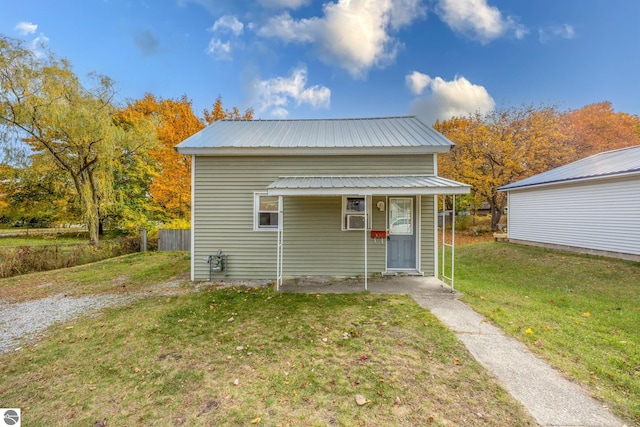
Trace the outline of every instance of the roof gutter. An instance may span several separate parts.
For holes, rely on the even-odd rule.
[[[621,173],[617,172],[609,174],[605,174],[586,177],[572,178],[561,179],[531,184],[527,184],[514,186],[511,184],[499,187],[496,191],[505,192],[532,188],[552,186],[572,182],[587,182],[595,180],[608,179],[623,178],[631,176],[640,175],[640,170],[633,170],[633,171]]]
[[[179,145],[173,148],[179,153],[186,155],[219,156],[295,156],[308,155],[312,156],[347,155],[387,155],[410,154],[424,154],[445,153],[451,150],[451,146],[447,145],[439,146],[413,146],[409,147],[403,146],[375,147],[350,147],[346,148],[328,147],[312,147],[298,148],[276,147],[182,147]]]

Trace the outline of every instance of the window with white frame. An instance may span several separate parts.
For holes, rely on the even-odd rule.
[[[277,230],[278,226],[279,200],[278,196],[268,196],[267,193],[254,193],[254,230]]]
[[[367,219],[365,216],[365,211],[370,213],[370,209],[365,209],[365,204],[368,200],[364,197],[358,196],[344,196],[342,206],[342,230],[363,230],[366,225],[368,229]]]

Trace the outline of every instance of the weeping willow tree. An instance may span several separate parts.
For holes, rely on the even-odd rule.
[[[153,143],[152,132],[142,131],[143,124],[132,130],[119,125],[114,118],[117,112],[113,103],[114,89],[113,83],[108,77],[92,75],[93,87],[85,87],[73,72],[69,62],[55,58],[52,54],[36,53],[24,47],[20,41],[0,37],[0,124],[4,137],[0,139],[9,152],[18,152],[21,145],[26,145],[32,156],[46,157],[56,167],[67,173],[79,200],[84,220],[88,228],[91,244],[99,243],[99,229],[101,210],[106,209],[113,203],[113,170],[118,153],[125,151],[122,147],[144,148]]]

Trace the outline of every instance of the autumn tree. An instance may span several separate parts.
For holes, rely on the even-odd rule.
[[[476,201],[487,201],[491,210],[491,227],[495,232],[506,205],[506,195],[497,191],[500,186],[510,183],[564,164],[571,158],[572,154],[567,138],[563,135],[561,115],[554,106],[528,106],[500,109],[484,114],[472,114],[466,117],[455,117],[435,124],[434,128],[442,133],[457,145],[450,153],[439,156],[439,172],[442,176],[471,184]]]
[[[98,243],[101,210],[113,200],[113,167],[118,147],[144,148],[153,142],[148,132],[134,132],[117,125],[113,119],[116,112],[112,99],[114,95],[113,81],[103,76],[94,76],[94,87],[85,87],[74,73],[66,60],[59,60],[49,53],[36,55],[19,41],[0,37],[0,129],[6,137],[1,139],[6,146],[9,137],[27,144],[33,154],[41,154],[69,177],[79,201],[92,245]]]
[[[241,114],[236,106],[229,110],[225,110],[220,95],[215,101],[212,111],[204,110],[204,120],[199,119],[193,112],[191,101],[185,96],[178,99],[161,99],[147,93],[143,98],[130,103],[120,116],[124,119],[132,123],[145,118],[154,118],[156,127],[155,131],[159,144],[148,152],[156,165],[156,169],[150,181],[149,191],[151,202],[159,214],[159,218],[168,221],[179,219],[188,221],[190,217],[191,189],[191,158],[175,152],[174,147],[209,124],[219,120],[251,120],[254,112],[249,109]]]
[[[249,108],[242,114],[240,113],[238,108],[234,106],[231,110],[224,110],[221,96],[218,96],[214,103],[212,111],[210,113],[206,108],[204,111],[204,117],[206,124],[211,124],[219,120],[253,120],[253,109]]]
[[[191,102],[184,96],[177,100],[167,99],[158,99],[150,94],[146,94],[143,98],[130,103],[120,116],[134,122],[143,119],[154,118],[158,145],[147,152],[157,167],[150,179],[149,193],[151,197],[151,202],[164,219],[189,219],[190,205],[190,158],[179,154],[174,149],[175,145],[202,129],[204,125],[193,112]]]
[[[72,186],[67,175],[58,168],[51,167],[51,163],[39,156],[33,156],[28,165],[10,166],[5,164],[4,173],[0,173],[0,193],[2,200],[0,204],[0,217],[16,222],[27,223],[67,223],[80,220],[81,216],[78,209],[76,198],[71,190]]]
[[[601,152],[638,145],[640,145],[640,117],[621,112],[615,112],[610,102],[602,102],[588,105],[568,112],[562,117],[565,124],[565,132],[570,139],[575,153],[574,160],[578,160]]]

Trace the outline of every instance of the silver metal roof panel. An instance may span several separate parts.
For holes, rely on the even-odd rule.
[[[301,150],[306,154],[330,154],[336,151],[343,152],[358,152],[362,149],[384,152],[395,150],[421,152],[446,152],[452,148],[453,143],[441,134],[414,117],[401,117],[346,119],[274,120],[260,120],[240,121],[224,120],[216,122],[177,145],[176,149],[183,154],[198,154],[219,155],[249,153],[253,155],[267,155],[298,154]]]
[[[470,192],[470,186],[434,175],[334,175],[330,176],[281,176],[267,187],[269,195],[394,195],[439,194],[466,194]]]
[[[569,181],[603,177],[607,177],[632,173],[640,172],[640,146],[625,148],[596,154],[586,158],[510,184],[500,187],[498,191],[504,191],[539,185],[544,185]]]

